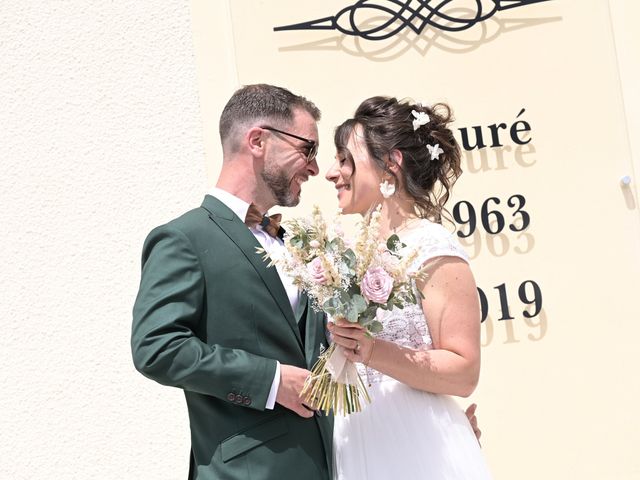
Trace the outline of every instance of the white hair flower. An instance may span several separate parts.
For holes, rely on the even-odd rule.
[[[439,144],[435,144],[435,146],[429,145],[427,145],[427,148],[431,157],[431,160],[439,160],[439,155],[445,152],[444,151],[444,150],[440,148]]]
[[[430,119],[426,112],[419,112],[415,110],[410,111],[414,117],[414,120],[412,120],[413,126],[414,131],[418,129],[420,126],[425,125],[429,123]]]

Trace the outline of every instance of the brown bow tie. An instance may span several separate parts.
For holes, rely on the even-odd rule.
[[[249,227],[255,227],[259,225],[270,235],[275,238],[277,237],[282,239],[282,235],[284,234],[284,230],[280,225],[282,214],[276,214],[269,216],[263,215],[256,206],[252,203],[248,209],[244,223]]]

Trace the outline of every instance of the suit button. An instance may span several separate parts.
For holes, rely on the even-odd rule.
[[[250,404],[252,403],[250,398],[249,397],[245,397],[243,401],[243,404],[246,406],[252,405]]]
[[[229,393],[227,396],[227,400],[231,402],[233,402],[235,401],[236,397],[233,393]]]
[[[241,395],[237,395],[235,398],[235,403],[240,404],[244,403],[243,402],[243,398],[245,398]]]

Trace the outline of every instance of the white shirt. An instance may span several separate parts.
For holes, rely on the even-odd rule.
[[[208,193],[216,198],[224,204],[237,215],[240,219],[244,220],[248,211],[250,204],[228,192],[219,188],[215,187]],[[261,226],[257,226],[249,229],[265,251],[269,253],[285,248],[282,240],[278,238],[273,237],[263,230]],[[292,283],[291,278],[284,274],[281,270],[279,266],[275,266],[279,275],[288,297],[293,312],[295,312],[298,305],[300,296],[299,289]],[[280,364],[278,361],[276,370],[265,408],[270,409],[274,408],[278,389],[280,381]]]

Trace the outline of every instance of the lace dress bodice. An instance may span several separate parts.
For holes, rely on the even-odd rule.
[[[418,350],[427,350],[433,348],[432,340],[421,302],[415,305],[408,305],[402,309],[396,308],[390,311],[378,310],[376,319],[383,324],[383,330],[377,334],[376,338],[392,342],[402,346]],[[415,271],[427,261],[437,257],[448,256],[456,256],[468,262],[468,256],[452,234],[440,225],[423,219],[416,228],[401,236],[401,240],[406,246],[402,254],[418,247],[418,255],[411,268]],[[358,372],[363,380],[369,383],[377,383],[389,378],[377,371],[362,364],[357,364]]]

